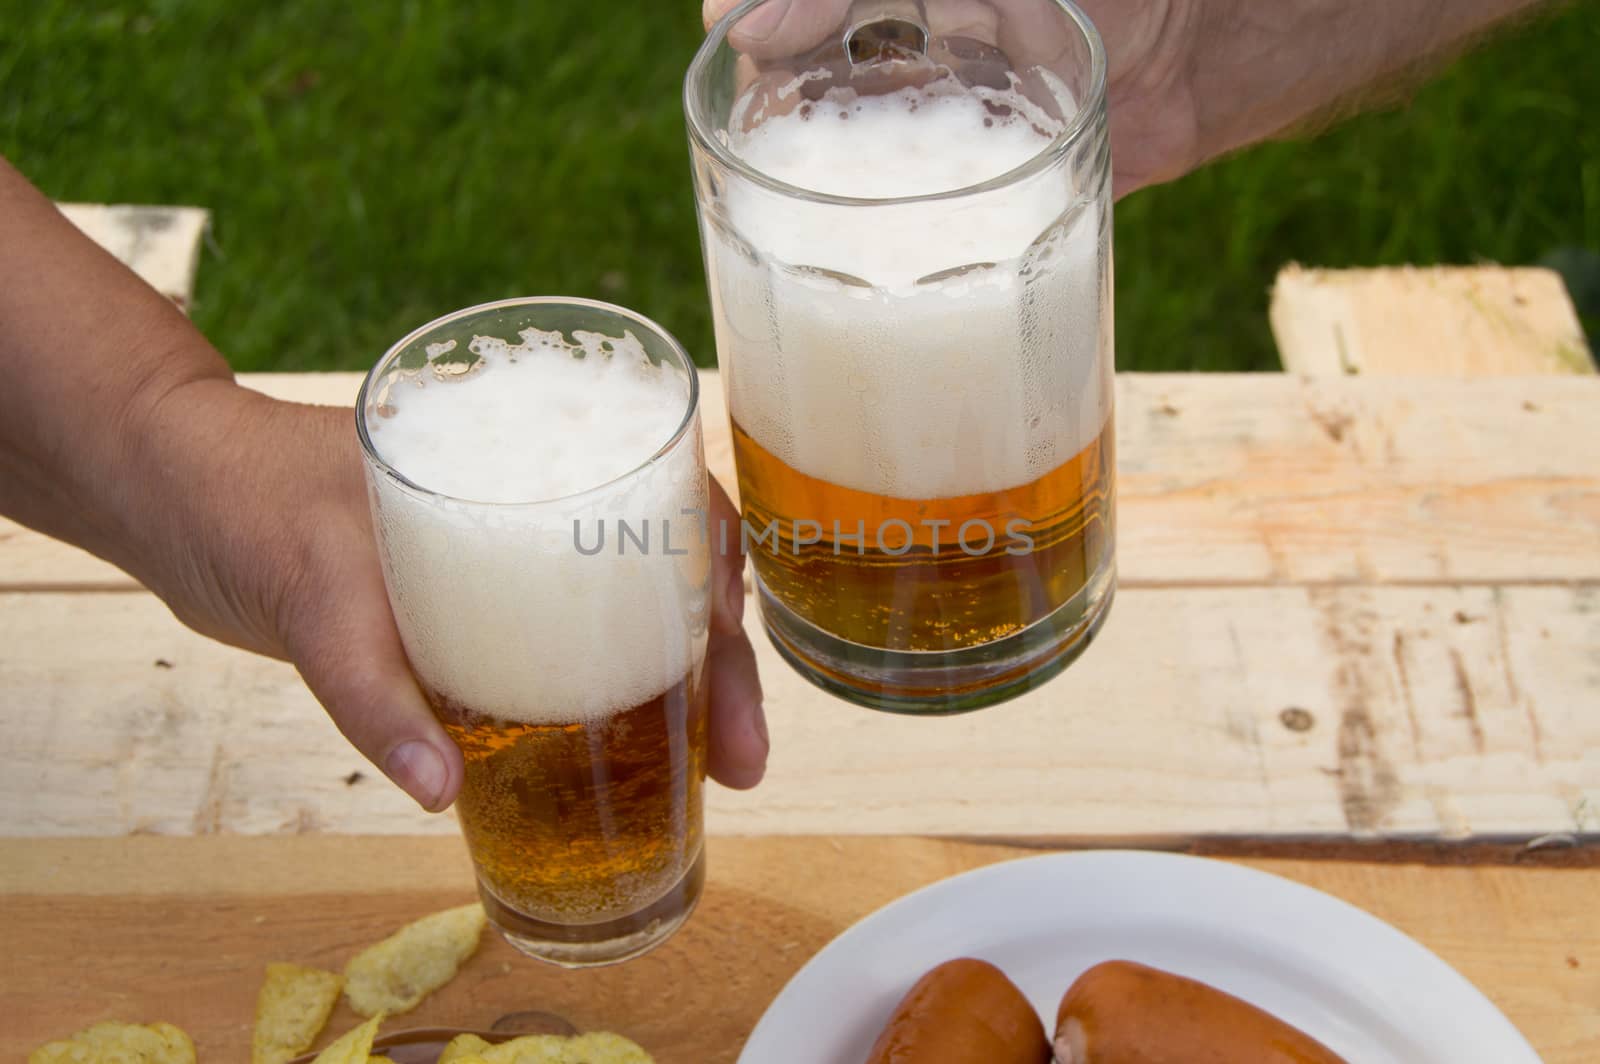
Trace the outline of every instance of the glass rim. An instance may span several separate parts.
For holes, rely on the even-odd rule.
[[[366,374],[359,389],[355,409],[358,436],[368,466],[392,478],[412,492],[466,506],[497,509],[524,509],[566,503],[603,492],[633,479],[671,455],[683,443],[698,416],[700,387],[698,370],[684,347],[668,330],[642,314],[620,305],[581,297],[541,296],[512,298],[473,305],[439,317],[417,327],[391,345]],[[573,307],[596,311],[631,323],[663,340],[671,352],[681,359],[688,375],[688,393],[682,418],[668,441],[636,465],[608,480],[569,494],[509,502],[497,502],[460,497],[418,484],[390,464],[374,446],[367,424],[367,400],[373,384],[399,353],[438,328],[481,314],[520,307]]]
[[[1013,168],[981,182],[938,192],[887,198],[855,197],[821,192],[785,182],[749,165],[713,134],[710,116],[704,113],[697,87],[703,83],[712,58],[727,39],[733,25],[759,6],[773,0],[743,0],[713,25],[690,63],[684,80],[683,103],[691,139],[723,166],[766,189],[793,198],[829,205],[852,207],[890,206],[951,200],[1004,189],[1036,175],[1065,155],[1084,137],[1094,119],[1106,111],[1108,66],[1104,45],[1098,30],[1073,0],[1039,0],[1054,4],[1068,15],[1083,36],[1090,50],[1090,88],[1086,99],[1062,131],[1036,153]]]

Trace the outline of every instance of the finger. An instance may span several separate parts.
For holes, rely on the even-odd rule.
[[[738,4],[739,0],[703,0],[702,15],[704,28],[709,32],[713,25]]]
[[[437,721],[413,677],[392,617],[375,557],[345,567],[336,591],[330,585],[316,589],[317,604],[297,617],[288,650],[305,682],[352,744],[426,810],[437,813],[449,806],[458,792],[464,772],[461,754]]]
[[[1141,176],[1113,167],[1113,201],[1119,201],[1126,196],[1150,183],[1147,179]]]
[[[851,0],[768,0],[736,23],[729,31],[728,42],[736,50],[757,58],[782,58],[812,49],[833,34],[840,26]],[[738,4],[739,0],[704,0],[703,18],[708,29]]]
[[[762,692],[753,648],[747,635],[742,631],[735,635],[714,633],[711,638],[707,664],[710,685],[709,770],[711,777],[731,789],[749,789],[763,779],[770,744],[762,702]]]
[[[1019,71],[1040,65],[1061,74],[1075,66],[1071,59],[1080,54],[1087,58],[1087,53],[1082,51],[1082,38],[1072,21],[1052,5],[1036,3],[1031,0],[993,0],[997,17],[996,28],[998,45]]]
[[[728,787],[743,789],[755,786],[764,774],[769,742],[762,704],[763,697],[753,648],[743,628],[746,594],[744,579],[745,560],[738,512],[720,484],[713,478],[710,483],[710,531],[713,555],[713,627],[708,654],[710,693],[710,775]]]
[[[929,8],[927,13],[929,33],[935,38],[967,38],[998,46],[1000,16],[993,5],[985,0],[952,0],[947,3]]]
[[[713,558],[712,575],[712,621],[714,630],[726,635],[742,634],[746,597],[744,577],[745,563],[739,514],[721,485],[712,477],[710,484],[709,530]]]
[[[1187,26],[1177,4],[1128,4],[1121,0],[1081,0],[1080,5],[1098,31],[1106,52],[1108,82],[1114,86],[1126,76],[1136,77],[1149,66],[1153,58],[1170,51],[1181,59],[1187,59],[1187,52],[1172,46],[1186,39]]]

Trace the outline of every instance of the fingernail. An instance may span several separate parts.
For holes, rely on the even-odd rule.
[[[745,597],[743,573],[743,565],[739,564],[737,568],[732,570],[726,583],[724,594],[726,615],[734,620],[736,626],[742,624],[745,607]]]
[[[386,773],[427,811],[436,811],[439,799],[446,785],[447,771],[444,760],[429,743],[413,739],[402,744],[392,751],[385,764]]]

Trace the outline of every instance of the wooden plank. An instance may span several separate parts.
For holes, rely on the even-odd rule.
[[[1600,572],[1600,420],[1591,415],[1600,398],[1600,378],[1475,380],[1363,379],[1311,380],[1265,375],[1123,375],[1118,392],[1119,562],[1126,586],[1492,583],[1594,580]]]
[[[461,844],[455,839],[150,839],[0,841],[0,922],[7,944],[9,975],[0,985],[0,1057],[16,1059],[41,1042],[107,1018],[175,1021],[194,1037],[202,1060],[242,1059],[261,969],[276,959],[338,969],[354,952],[408,919],[471,898],[470,877]],[[533,1008],[558,1012],[582,1027],[620,1030],[644,1043],[663,1064],[731,1064],[751,1027],[788,978],[824,944],[862,916],[914,889],[971,868],[1028,854],[1012,848],[917,839],[712,839],[707,897],[680,935],[637,962],[588,972],[563,972],[524,960],[491,935],[456,979],[395,1025],[486,1024],[505,1012]],[[1591,918],[1600,871],[1439,867],[1250,859],[1240,862],[1330,892],[1391,922],[1435,951],[1484,991],[1552,1064],[1600,1059],[1600,923]],[[341,1003],[322,1043],[357,1020]]]
[[[1284,368],[1291,373],[1322,376],[1355,375],[1444,375],[1499,376],[1595,374],[1596,368],[1580,322],[1560,275],[1549,269],[1493,266],[1324,270],[1290,265],[1279,272],[1272,294],[1270,318]]]
[[[1153,589],[1123,591],[1098,642],[1081,661],[1039,692],[991,710],[953,719],[911,720],[852,707],[814,689],[784,665],[748,616],[763,676],[774,748],[767,782],[750,794],[711,789],[709,829],[720,834],[885,833],[1156,841],[1204,836],[1455,839],[1600,836],[1600,589],[1586,587]],[[0,728],[9,749],[0,783],[0,835],[454,832],[452,821],[418,811],[345,744],[289,667],[214,644],[182,628],[151,596],[101,593],[0,594]]]
[[[1600,397],[1600,378],[1479,381],[1379,379],[1301,380],[1278,374],[1254,375],[1124,375],[1118,380],[1119,566],[1125,587],[1371,583],[1525,583],[1600,580]],[[0,521],[0,588],[132,588],[127,576],[82,552]],[[263,391],[303,401],[351,402],[360,380],[356,374],[244,377]],[[703,392],[709,465],[731,490],[736,483],[720,382],[707,372]]]
[[[186,311],[192,305],[194,283],[202,237],[209,225],[210,212],[200,207],[180,207],[83,204],[57,204],[62,213],[82,231],[138,274],[142,279]]]

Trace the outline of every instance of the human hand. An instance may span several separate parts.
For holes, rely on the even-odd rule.
[[[438,724],[411,674],[386,594],[373,534],[352,410],[278,402],[220,379],[204,379],[162,393],[135,412],[138,437],[151,451],[136,457],[140,468],[162,471],[144,487],[143,513],[129,525],[143,530],[134,571],[192,628],[219,641],[292,662],[343,733],[362,753],[429,811],[443,810],[454,798],[464,775],[460,752]],[[714,560],[712,631],[710,637],[710,774],[730,787],[753,787],[762,776],[768,748],[753,650],[743,631],[742,556]],[[713,482],[711,518],[738,521],[727,495]]]
[[[1102,34],[1108,57],[1108,102],[1115,195],[1119,197],[1144,186],[1180,177],[1200,161],[1195,111],[1186,75],[1187,47],[1196,5],[1186,0],[1080,0],[1080,4]],[[1041,0],[931,0],[925,6],[932,34],[968,36],[1002,48],[1016,66],[1049,65],[1070,45],[1066,31]],[[735,49],[757,59],[802,53],[819,44],[841,23],[853,0],[771,0],[735,25],[728,39]],[[741,0],[704,0],[702,15],[707,28],[738,5]]]

